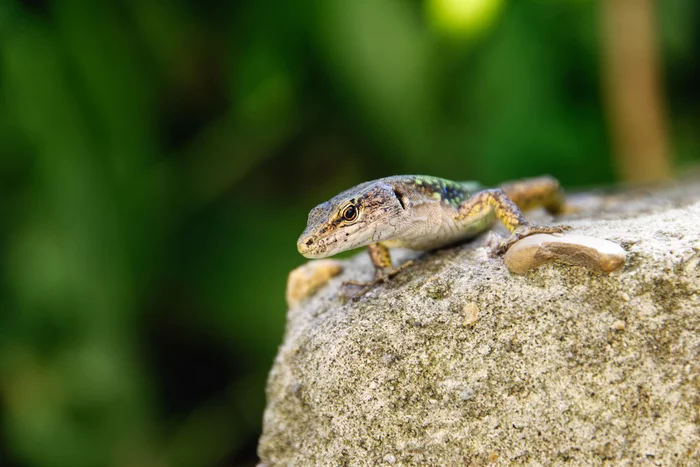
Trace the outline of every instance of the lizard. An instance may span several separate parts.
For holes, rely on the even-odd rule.
[[[397,268],[393,267],[389,248],[399,247],[417,250],[431,250],[451,245],[472,238],[489,229],[497,218],[512,234],[498,245],[497,252],[502,253],[520,239],[536,233],[559,233],[569,230],[569,226],[541,226],[529,224],[522,211],[537,207],[543,207],[553,214],[562,213],[564,207],[563,194],[558,181],[549,175],[507,183],[495,188],[486,188],[475,182],[457,182],[427,175],[398,175],[362,183],[339,194],[310,210],[306,228],[299,238],[297,244],[298,251],[307,258],[323,258],[367,245],[375,271],[374,280],[368,283],[347,282],[364,287],[355,298],[364,294],[377,284],[392,278],[412,262],[408,261]]]

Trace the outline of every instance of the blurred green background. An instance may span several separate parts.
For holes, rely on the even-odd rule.
[[[264,401],[264,386],[285,322],[284,288],[288,271],[304,262],[294,246],[310,208],[341,190],[368,179],[403,173],[421,173],[489,183],[545,173],[556,175],[567,188],[652,179],[629,172],[629,148],[653,134],[658,180],[680,173],[699,162],[700,3],[695,0],[629,1],[652,16],[651,28],[622,27],[626,11],[602,8],[602,2],[587,0],[272,0],[266,1],[0,0],[0,466],[253,466]],[[630,127],[624,115],[657,116]],[[641,153],[631,167],[651,167]],[[649,110],[628,112],[638,103]]]

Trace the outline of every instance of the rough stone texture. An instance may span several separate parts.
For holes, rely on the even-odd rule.
[[[700,196],[692,185],[658,193],[579,198],[587,209],[575,218],[564,219],[578,233],[609,239],[622,245],[628,253],[627,267],[610,275],[598,274],[577,266],[547,265],[523,275],[509,274],[501,258],[493,258],[485,244],[495,242],[486,236],[471,243],[423,255],[402,253],[394,258],[416,257],[416,262],[388,284],[377,287],[355,303],[337,298],[341,282],[351,279],[368,280],[373,272],[365,252],[343,263],[344,272],[289,311],[285,338],[270,374],[263,433],[259,447],[261,463],[270,466],[403,466],[500,465],[700,465]]]

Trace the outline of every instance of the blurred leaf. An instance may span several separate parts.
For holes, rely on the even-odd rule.
[[[342,97],[343,104],[358,113],[358,119],[364,123],[364,129],[381,145],[415,161],[426,157],[430,148],[432,127],[434,122],[430,38],[419,23],[418,19],[407,3],[396,0],[360,0],[351,2],[333,0],[324,3],[319,20],[319,42],[330,71],[339,83],[337,91]],[[397,168],[407,165],[397,158],[393,162]]]

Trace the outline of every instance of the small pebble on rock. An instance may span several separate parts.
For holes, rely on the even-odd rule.
[[[555,261],[573,265],[582,266],[595,271],[608,273],[620,269],[624,266],[626,258],[626,251],[617,244],[607,240],[595,237],[572,234],[561,235],[547,234],[535,234],[518,241],[504,254],[504,261],[511,272],[521,274],[547,263]]]
[[[479,309],[475,302],[468,302],[464,307],[463,312],[464,316],[463,323],[464,326],[472,326],[478,321],[479,317]]]

